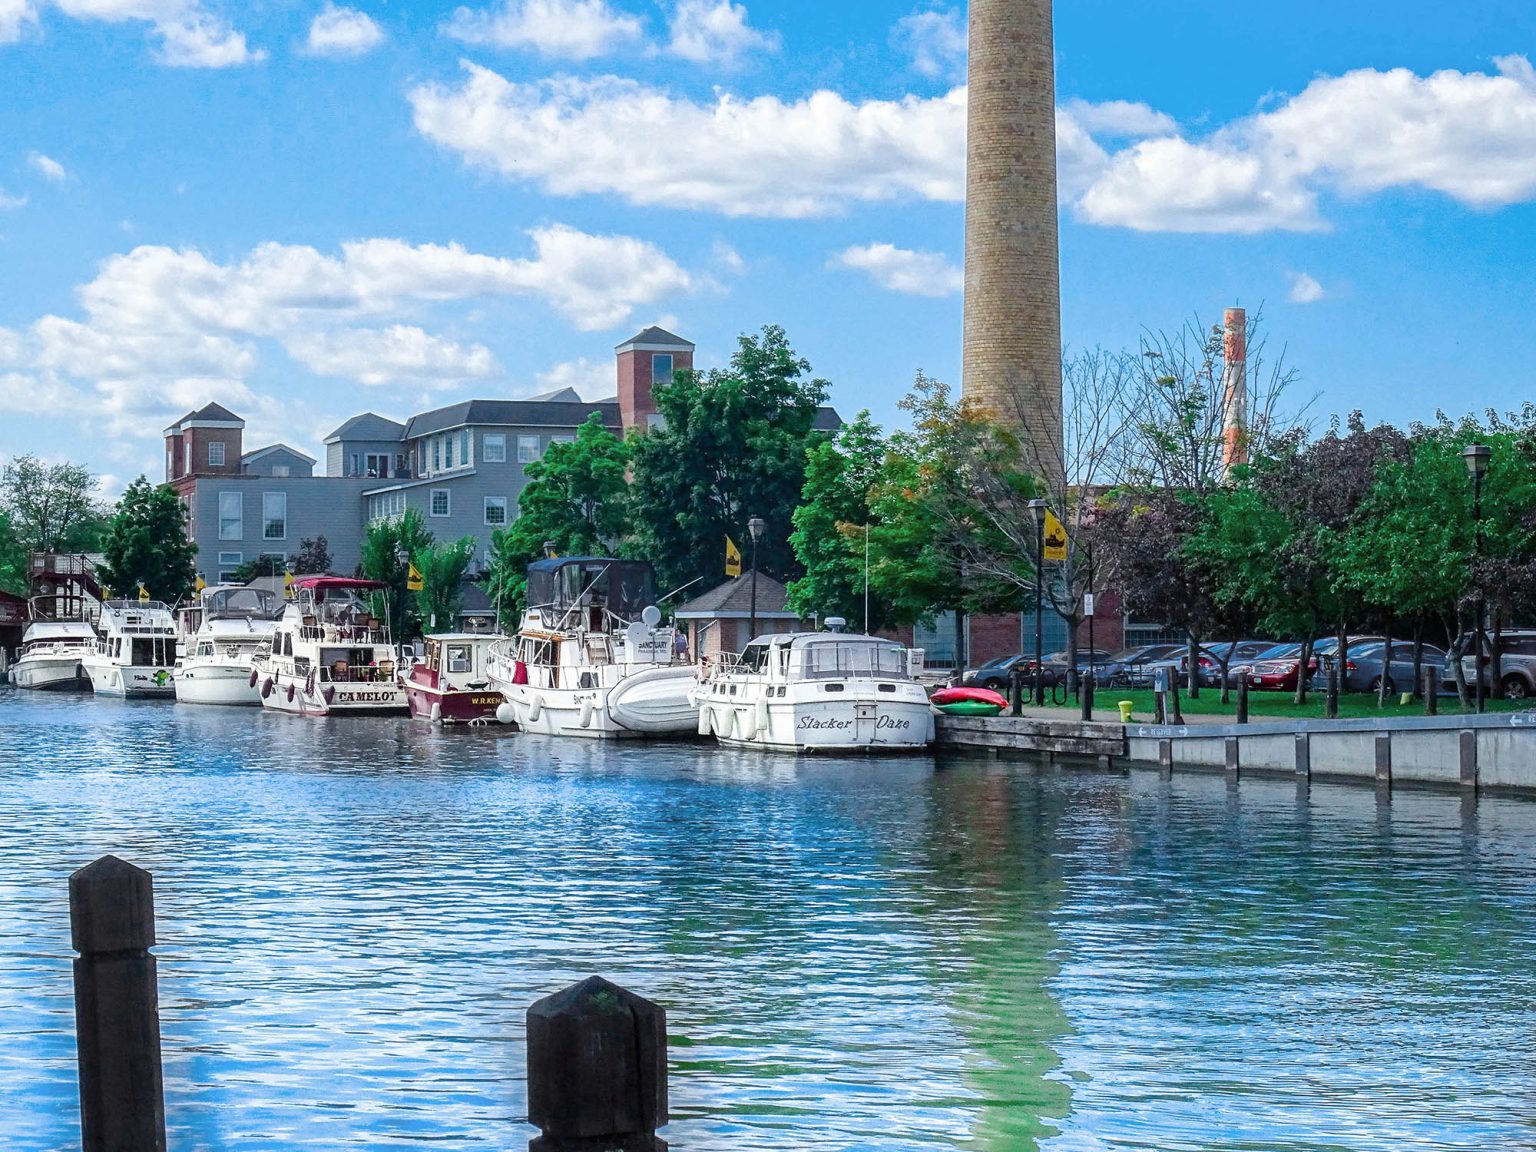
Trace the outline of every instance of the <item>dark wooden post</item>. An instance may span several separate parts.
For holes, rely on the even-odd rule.
[[[1249,724],[1249,682],[1245,675],[1240,681],[1238,687],[1238,695],[1236,713],[1236,723],[1244,725]]]
[[[666,1152],[667,1144],[654,1133],[668,1122],[667,1051],[665,1009],[595,975],[533,1004],[527,1011],[529,1121],[543,1132],[530,1142],[530,1152]]]
[[[1425,706],[1425,715],[1435,717],[1438,713],[1438,704],[1439,684],[1437,672],[1432,668],[1425,668],[1423,679],[1423,687]]]
[[[1180,685],[1175,681],[1172,685],[1170,697],[1170,722],[1175,725],[1182,725],[1183,721],[1181,706]]]
[[[1081,719],[1085,722],[1091,722],[1093,718],[1094,701],[1096,678],[1091,672],[1084,679],[1082,683],[1081,708]]]
[[[72,943],[79,955],[74,966],[83,1152],[164,1152],[166,1144],[155,958],[147,951],[155,942],[151,874],[109,854],[69,876]]]
[[[1339,714],[1339,700],[1340,668],[1336,665],[1328,669],[1326,675],[1325,706],[1325,718],[1330,720],[1337,719]]]
[[[1023,701],[1023,675],[1021,670],[1016,664],[1010,671],[1009,675],[1011,707],[1012,715],[1018,717],[1022,715]]]

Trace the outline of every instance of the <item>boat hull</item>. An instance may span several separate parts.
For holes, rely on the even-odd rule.
[[[605,705],[606,693],[603,689],[569,690],[538,688],[526,685],[509,685],[501,688],[514,723],[524,731],[538,734],[599,739],[635,738],[644,734],[623,727],[616,723]]]
[[[495,721],[497,709],[505,702],[502,693],[493,689],[472,690],[468,689],[444,691],[407,680],[405,689],[410,715],[414,718],[442,724],[464,724]]]
[[[90,678],[93,690],[97,695],[120,697],[174,698],[173,672],[169,667],[125,665],[87,658],[82,664]]]
[[[701,734],[714,736],[723,746],[803,753],[919,752],[934,740],[933,714],[926,701],[864,700],[853,698],[834,701],[757,700],[750,702],[703,700],[698,726]]]
[[[284,671],[266,671],[259,675],[257,688],[263,708],[282,713],[315,717],[401,715],[409,712],[405,691],[395,682],[341,684],[317,683]]]
[[[21,689],[48,691],[88,691],[91,687],[91,681],[83,666],[83,653],[76,655],[23,656],[9,668],[12,684]]]
[[[256,707],[262,705],[258,687],[252,684],[250,664],[205,664],[183,665],[174,676],[174,689],[177,702],[204,705]]]

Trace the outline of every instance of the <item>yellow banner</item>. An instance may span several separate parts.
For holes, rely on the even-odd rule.
[[[147,589],[141,583],[138,588],[138,600],[142,603],[146,603],[150,601],[151,597]]]
[[[201,573],[198,573],[195,582],[195,592],[199,593],[207,588],[207,584]]]
[[[742,556],[738,546],[727,534],[726,538],[725,563],[725,573],[727,577],[739,577],[742,573]]]
[[[424,590],[424,578],[412,561],[408,566],[407,590],[415,592]]]
[[[1065,562],[1068,557],[1068,536],[1062,523],[1051,511],[1047,510],[1044,531],[1044,559],[1048,562]]]
[[[285,598],[290,600],[294,598],[293,586],[294,582],[294,577],[292,571],[285,571],[284,576],[284,592]]]

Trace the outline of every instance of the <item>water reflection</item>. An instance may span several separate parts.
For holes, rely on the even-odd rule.
[[[0,1079],[0,1129],[10,1150],[77,1148],[65,877],[78,864],[112,850],[156,871],[167,1092],[176,1149],[508,1148],[526,1140],[521,1013],[536,997],[596,970],[668,1004],[673,1043],[674,1148],[840,1149],[1429,1149],[1529,1147],[1535,879],[1536,804],[1399,793],[1382,805],[1369,789],[1094,774],[1039,776],[997,764],[773,759],[688,745],[609,747],[488,732],[443,733],[405,722],[310,722],[264,714],[0,693]]]

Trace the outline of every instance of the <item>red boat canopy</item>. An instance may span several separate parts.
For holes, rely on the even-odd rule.
[[[370,590],[386,588],[388,584],[378,581],[331,576],[307,576],[296,578],[293,582],[293,587],[313,589],[341,589]]]

